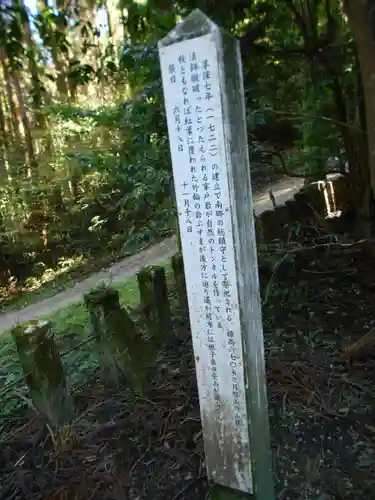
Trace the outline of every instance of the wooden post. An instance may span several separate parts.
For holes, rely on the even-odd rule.
[[[181,313],[186,314],[188,308],[186,287],[185,274],[184,270],[183,257],[181,253],[178,253],[172,256],[171,262],[178,301]]]
[[[150,336],[159,341],[168,338],[172,330],[172,325],[168,291],[164,267],[160,266],[150,266],[144,268],[137,273],[137,277],[139,289],[142,311]]]
[[[178,215],[176,215],[175,226],[175,231],[177,247],[178,251],[180,252],[182,251],[180,233]],[[175,190],[173,177],[171,180],[170,186],[171,196],[175,207],[177,204],[176,195]]]
[[[56,428],[69,422],[73,415],[73,403],[68,391],[65,374],[59,353],[55,342],[51,323],[47,321],[35,320],[13,328],[11,332],[14,339],[30,397],[37,411],[47,418],[51,425]]]
[[[261,309],[247,139],[242,71],[238,41],[222,31],[199,10],[195,10],[159,43],[159,50],[180,228],[198,384],[208,477],[214,483],[213,494],[217,499],[238,499],[254,497],[258,500],[274,500],[274,494],[267,402]]]
[[[94,336],[104,372],[105,379],[117,385],[124,375],[137,392],[142,392],[145,375],[145,370],[142,362],[147,361],[148,355],[148,348],[131,318],[126,310],[120,307],[118,290],[103,286],[91,291],[84,296],[84,301],[90,317],[91,331]]]

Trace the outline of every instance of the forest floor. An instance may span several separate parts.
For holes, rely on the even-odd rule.
[[[47,316],[57,311],[82,300],[83,295],[95,286],[99,280],[103,280],[118,283],[135,274],[144,266],[157,264],[171,257],[177,250],[175,237],[171,237],[136,254],[125,258],[105,269],[94,273],[87,278],[74,284],[74,286],[69,286],[64,290],[52,296],[14,311],[0,311],[0,333],[7,331],[17,322],[21,323],[37,318]],[[255,213],[258,214],[266,210],[272,210],[273,206],[268,193],[271,188],[277,204],[282,204],[293,196],[303,186],[303,179],[283,179],[254,193],[254,205]]]
[[[358,245],[327,245],[319,248],[310,241],[298,241],[291,259],[284,259],[275,276],[263,307],[263,317],[268,386],[268,398],[277,500],[375,500],[375,438],[374,411],[375,405],[374,376],[375,332],[372,343],[362,350],[362,357],[354,356],[350,365],[341,356],[345,347],[360,339],[374,326],[375,292],[372,275],[373,264]],[[3,420],[0,447],[0,499],[57,500],[63,499],[88,500],[192,500],[209,498],[206,475],[194,361],[189,323],[185,315],[174,309],[174,332],[159,351],[157,358],[148,368],[148,381],[143,397],[136,396],[124,385],[117,389],[105,387],[97,375],[79,385],[74,395],[78,415],[72,426],[54,445],[50,434],[30,412],[24,409]],[[82,347],[91,355],[92,346]]]

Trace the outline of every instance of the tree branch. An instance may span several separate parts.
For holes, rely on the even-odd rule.
[[[326,121],[338,126],[348,128],[348,129],[359,133],[363,135],[365,132],[360,128],[350,124],[341,121],[336,119],[324,116],[319,116],[303,113],[296,113],[283,111],[273,110],[274,113],[280,115],[294,117],[297,119],[304,118],[309,119]]]
[[[293,16],[294,16],[295,22],[300,29],[305,42],[305,46],[309,45],[308,44],[308,40],[309,36],[306,24],[302,14],[301,14],[293,3],[293,1],[288,0],[284,0],[284,3],[288,9],[292,12]]]
[[[289,177],[308,179],[315,179],[317,175],[313,173],[311,174],[308,173],[304,174],[293,173],[289,171],[287,167],[284,159],[281,153],[272,150],[269,154],[272,156],[276,156],[280,161],[282,166],[281,170],[283,174]],[[336,174],[344,175],[348,175],[348,173],[344,171],[340,170],[329,170],[325,172],[325,175]],[[262,163],[268,164],[280,171],[277,165],[271,161],[266,160],[261,158],[259,161]]]

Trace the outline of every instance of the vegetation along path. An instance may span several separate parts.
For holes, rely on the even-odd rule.
[[[86,279],[49,298],[15,311],[0,313],[0,333],[7,331],[17,322],[24,322],[37,318],[51,314],[72,304],[81,300],[84,294],[95,286],[98,281],[103,280],[111,280],[112,283],[118,283],[135,274],[144,266],[157,264],[169,258],[175,253],[177,248],[175,238],[171,237],[137,254],[123,259],[108,268],[98,272]],[[298,190],[302,187],[303,181],[300,179],[287,179],[277,182],[271,187],[277,204],[282,204],[289,199],[293,197]],[[272,202],[269,197],[269,188],[259,192],[254,195],[254,205],[255,213],[258,214],[273,208]]]

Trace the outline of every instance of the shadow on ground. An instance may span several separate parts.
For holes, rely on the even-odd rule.
[[[358,246],[344,248],[332,247],[299,251],[278,270],[263,310],[267,363],[269,404],[276,489],[279,500],[302,500],[333,499],[358,500],[375,498],[374,362],[370,346],[364,350],[366,354],[349,365],[341,356],[343,348],[362,337],[374,323],[375,296],[372,275],[373,265]],[[150,373],[147,391],[142,399],[132,396],[125,385],[116,391],[107,389],[94,377],[77,391],[75,398],[81,414],[58,452],[53,448],[50,434],[25,410],[4,422],[1,447],[0,499],[23,498],[34,500],[48,498],[103,499],[188,500],[208,498],[195,372],[188,321],[179,315],[175,318],[176,334],[164,347]]]

